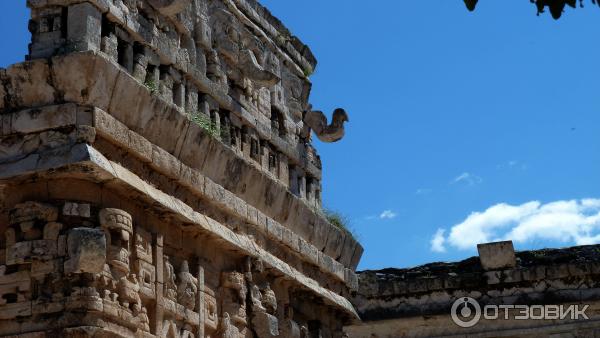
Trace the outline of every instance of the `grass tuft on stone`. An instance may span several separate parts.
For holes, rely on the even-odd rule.
[[[206,115],[199,111],[193,113],[189,113],[190,119],[191,121],[199,126],[205,130],[211,136],[219,140],[221,137],[218,126]]]
[[[351,227],[351,223],[348,217],[340,212],[328,209],[322,209],[321,212],[330,223],[345,232],[351,235],[354,239],[358,239],[356,234]]]

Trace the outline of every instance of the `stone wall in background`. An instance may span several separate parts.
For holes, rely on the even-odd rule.
[[[364,323],[345,327],[350,338],[439,337],[600,337],[600,245],[569,248],[519,252],[515,253],[511,241],[478,245],[479,256],[455,263],[434,263],[410,269],[388,269],[376,271],[364,271],[359,274],[359,291],[352,301]],[[519,309],[499,310],[499,320],[488,320],[482,315],[481,320],[471,327],[463,328],[456,324],[451,317],[453,304],[466,298],[470,298],[477,302],[483,311],[486,305],[500,305],[538,306],[548,305],[561,306],[577,305],[581,311],[587,305],[585,313],[589,318],[579,317],[572,321],[570,314],[562,319],[536,319],[540,311],[534,312],[534,319],[524,320],[517,319]]]

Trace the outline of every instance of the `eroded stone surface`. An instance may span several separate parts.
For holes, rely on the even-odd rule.
[[[243,0],[83,0],[30,0],[32,41],[27,61],[0,71],[0,231],[0,337],[159,337],[163,338],[220,337],[240,338],[261,337],[343,337],[342,326],[359,319],[347,298],[356,287],[357,242],[348,234],[335,229],[316,211],[321,205],[321,161],[310,141],[310,128],[319,136],[339,138],[339,125],[326,130],[303,122],[311,87],[307,76],[317,64],[310,51],[259,3]]]

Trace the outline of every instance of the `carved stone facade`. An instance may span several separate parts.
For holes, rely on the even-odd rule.
[[[320,137],[344,135],[340,112],[330,127],[317,129],[304,121],[305,115],[314,115],[308,102],[311,85],[307,77],[317,64],[309,49],[289,33],[266,9],[253,0],[27,0],[32,16],[29,26],[32,36],[28,61],[0,70],[0,337],[150,337],[186,338],[343,337],[343,326],[359,319],[348,299],[359,284],[354,271],[364,250],[350,234],[330,224],[320,212],[321,162],[310,142],[310,128]]]

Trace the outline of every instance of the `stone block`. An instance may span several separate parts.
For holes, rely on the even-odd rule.
[[[283,321],[284,322],[280,326],[282,337],[297,338],[301,338],[302,336],[301,329],[299,325],[291,319],[287,319]]]
[[[312,233],[309,239],[311,243],[317,247],[321,251],[325,250],[327,242],[328,235],[330,230],[332,226],[326,221],[320,217],[316,217]]]
[[[567,264],[558,264],[554,265],[550,265],[546,267],[546,277],[549,279],[558,279],[567,278],[569,275],[569,265]]]
[[[70,231],[67,238],[67,244],[68,258],[64,264],[64,269],[66,274],[94,273],[98,273],[102,272],[106,261],[107,244],[105,234],[101,229],[83,228],[75,228]]]
[[[184,185],[191,189],[198,194],[204,194],[205,177],[197,171],[187,166],[182,164],[181,167],[181,171],[180,175],[179,182]]]
[[[212,137],[199,126],[193,123],[191,123],[187,130],[187,134],[178,156],[181,160],[183,162],[195,169],[199,169],[203,167],[207,157],[207,151],[211,142]]]
[[[278,322],[278,318],[265,312],[260,311],[253,315],[252,321],[253,327],[259,337],[264,338],[275,337],[279,337],[279,329]]]
[[[346,283],[347,286],[353,291],[358,291],[359,283],[357,274],[353,271],[345,267],[344,272],[344,279]]]
[[[344,264],[345,266],[350,267],[354,253],[356,249],[359,244],[353,236],[349,235],[347,235],[345,239],[344,245],[342,249],[340,259],[339,258],[340,263]]]
[[[71,202],[66,202],[63,207],[63,215],[69,216],[73,216],[86,218],[90,218],[91,216],[91,209],[90,204],[75,203]]]
[[[107,138],[112,142],[123,148],[127,148],[129,144],[129,131],[127,127],[122,123],[116,119],[112,116],[99,109],[95,109],[93,115],[93,125],[96,129],[99,134]]]
[[[161,172],[170,178],[175,179],[179,179],[181,171],[181,162],[175,157],[161,148],[155,145],[152,145],[152,165]]]
[[[278,183],[280,187],[285,190],[285,194],[283,204],[288,209],[281,220],[289,224],[294,231],[304,238],[308,240],[313,233],[314,222],[313,217],[314,213],[313,209],[307,210],[305,202],[301,200],[295,195],[288,190],[289,182],[281,182],[281,178]],[[289,170],[286,166],[286,171]]]
[[[111,99],[118,72],[118,68],[104,57],[88,52],[55,57],[52,60],[52,68],[53,84],[64,96],[65,101],[87,104],[97,107],[103,110],[107,110]]]
[[[135,153],[143,162],[150,163],[152,160],[152,145],[147,139],[136,133],[130,130],[128,131],[129,139],[129,149]]]
[[[8,80],[8,94],[11,98],[10,102],[15,106],[11,108],[28,107],[37,107],[54,102],[56,95],[56,89],[49,83],[50,79],[50,69],[46,60],[36,60],[13,65],[6,69],[6,73]]]
[[[358,243],[357,243],[349,266],[352,270],[356,270],[360,261],[361,258],[364,252],[364,248]]]
[[[318,259],[318,264],[320,268],[324,271],[329,273],[333,273],[334,269],[334,260],[329,256],[319,251],[317,251]]]
[[[523,270],[522,273],[523,280],[528,281],[532,281],[541,280],[545,278],[546,276],[546,267],[544,266],[534,266]]]
[[[138,114],[150,114],[151,118],[149,120],[140,122],[132,129],[136,130],[154,144],[161,147],[166,151],[172,154],[177,154],[176,150],[182,139],[185,139],[187,133],[185,132],[188,128],[189,122],[186,116],[171,106],[167,106],[163,111],[159,109],[148,112],[139,111]],[[198,148],[193,149],[197,155]],[[183,146],[179,146],[181,149]]]
[[[324,253],[336,259],[340,257],[344,242],[346,236],[344,231],[334,226],[331,226],[327,239],[327,243],[325,248]]]
[[[493,243],[481,244],[477,245],[482,268],[487,271],[505,269],[508,268],[512,268],[516,266],[516,257],[512,241],[506,241],[504,242],[499,242]]]
[[[317,265],[318,265],[318,260],[319,256],[318,255],[319,251],[313,246],[308,243],[308,242],[301,238],[299,238],[299,246],[301,254],[305,256],[304,259],[305,259],[310,263]]]
[[[22,302],[3,305],[0,309],[0,320],[12,320],[17,317],[24,317],[31,316],[32,308],[32,304],[29,300],[25,302]]]
[[[65,105],[62,105],[24,110],[13,114],[11,128],[12,133],[32,133],[44,130],[68,126],[76,124],[76,106],[72,104]]]
[[[267,220],[267,232],[270,237],[280,242],[284,241],[283,240],[283,227],[278,223],[269,217]]]
[[[210,50],[212,47],[211,30],[208,18],[204,15],[200,15],[198,19],[196,25],[195,30],[195,42],[200,45],[204,48]]]
[[[256,225],[258,224],[258,210],[252,206],[248,204],[247,207],[247,216],[246,218],[249,223]]]
[[[518,269],[509,269],[507,270],[502,271],[502,281],[505,283],[517,283],[523,281],[522,270]]]
[[[588,265],[583,263],[570,263],[568,266],[568,270],[570,275],[573,276],[578,276],[576,277],[590,275],[591,273],[591,266]]]
[[[267,232],[267,216],[257,209],[257,225],[259,230],[266,234]]]
[[[61,259],[57,259],[53,260],[45,261],[33,260],[31,267],[31,275],[35,277],[38,276],[42,276],[53,273],[60,270],[63,262]]]
[[[484,277],[487,282],[487,284],[492,285],[499,284],[501,281],[501,272],[499,271],[489,271],[483,273]]]
[[[137,130],[145,128],[141,123],[144,119],[152,120],[150,115],[160,113],[157,111],[139,111],[140,105],[144,96],[148,95],[145,88],[137,80],[127,73],[121,70],[114,84],[114,89],[109,108],[107,111],[132,129]],[[165,127],[169,124],[164,124]]]
[[[85,2],[85,3],[75,4],[68,7],[67,24],[67,37],[70,49],[74,51],[81,51],[92,50],[96,51],[100,50],[101,44],[101,37],[102,15],[95,5]]]
[[[34,171],[40,158],[39,154],[32,154],[22,159],[17,161],[0,164],[0,179],[4,179]]]
[[[6,264],[9,265],[28,263],[31,262],[32,250],[32,242],[20,242],[6,248]]]
[[[345,281],[345,274],[344,269],[345,269],[344,265],[343,265],[332,258],[331,258],[333,262],[332,263],[332,268],[331,273],[332,273],[341,281]]]
[[[299,252],[299,247],[298,236],[295,234],[290,230],[284,227],[283,228],[283,243],[293,250],[297,252]]]

